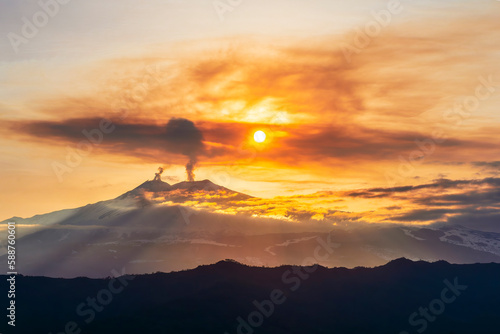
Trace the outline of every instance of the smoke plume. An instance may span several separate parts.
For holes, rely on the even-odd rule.
[[[194,181],[194,176],[195,178],[194,171],[194,167],[197,161],[196,162],[196,158],[192,159],[190,159],[188,163],[186,165],[187,180],[191,182]]]
[[[194,172],[195,166],[198,161],[198,157],[204,148],[202,132],[198,129],[192,121],[181,118],[171,118],[166,126],[166,139],[169,145],[170,150],[184,155],[189,159],[186,166],[187,181],[194,181]]]
[[[159,168],[158,166],[158,173],[155,173],[155,176],[154,181],[161,181],[161,174],[163,173],[164,169],[164,168],[160,166]]]

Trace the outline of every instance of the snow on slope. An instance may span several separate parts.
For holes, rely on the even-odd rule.
[[[440,238],[441,241],[474,249],[495,254],[500,256],[500,233],[478,231],[465,227],[459,226],[455,226],[452,228],[450,227],[440,228],[446,234]]]

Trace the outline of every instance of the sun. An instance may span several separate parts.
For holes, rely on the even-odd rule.
[[[263,131],[259,130],[254,133],[254,138],[255,142],[260,143],[264,142],[266,139],[266,135]]]

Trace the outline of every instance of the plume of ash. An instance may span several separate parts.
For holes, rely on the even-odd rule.
[[[204,148],[202,132],[198,129],[192,121],[182,118],[171,118],[166,126],[166,140],[169,147],[169,151],[182,154],[189,158],[189,160],[186,165],[186,172],[188,181],[194,181],[194,172],[195,166],[198,161],[199,154],[203,152]]]
[[[196,157],[191,157],[187,164],[186,163],[186,168],[187,180],[191,182],[193,182],[195,177],[194,171],[194,167],[196,163],[197,162]]]
[[[163,167],[159,167],[158,169],[158,173],[155,173],[155,176],[154,181],[161,181],[161,174],[163,173],[164,169]]]

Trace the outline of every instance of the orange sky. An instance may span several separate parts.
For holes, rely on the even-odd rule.
[[[185,179],[184,166],[188,159],[182,150],[186,142],[173,142],[164,136],[167,122],[173,118],[189,119],[203,135],[202,149],[197,152],[196,179],[208,178],[225,187],[268,199],[269,206],[296,200],[325,214],[342,211],[370,222],[433,222],[478,210],[495,210],[498,204],[485,201],[472,208],[462,201],[447,199],[446,206],[438,200],[438,195],[482,194],[489,199],[496,193],[499,153],[500,70],[498,66],[500,25],[495,15],[500,5],[491,1],[427,1],[417,4],[402,2],[401,10],[360,48],[358,31],[375,20],[371,13],[387,9],[385,1],[355,1],[348,5],[321,1],[293,1],[294,7],[279,1],[269,6],[260,1],[240,5],[221,19],[213,6],[154,1],[142,6],[132,1],[121,7],[117,4],[104,7],[91,0],[86,4],[69,4],[36,36],[15,53],[8,44],[0,66],[2,174],[1,217],[28,216],[114,197],[153,177],[158,166],[165,166],[164,180],[172,183]],[[5,33],[20,30],[19,17],[37,8],[5,5],[12,15],[2,23]],[[88,147],[90,153],[67,157],[86,138],[82,130],[95,134],[98,128],[103,137]],[[253,132],[263,130],[268,138],[262,145],[253,142]],[[437,211],[433,217],[410,216],[426,207]],[[429,185],[388,194],[385,188]],[[346,55],[347,47],[358,51]]]

